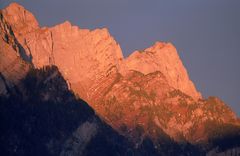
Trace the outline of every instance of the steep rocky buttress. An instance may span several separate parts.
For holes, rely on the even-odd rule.
[[[171,43],[157,42],[152,46],[143,50],[135,51],[128,57],[124,59],[120,46],[110,34],[106,28],[92,30],[79,28],[67,21],[61,24],[51,27],[40,27],[32,13],[16,3],[12,3],[0,12],[1,21],[0,22],[0,77],[0,94],[6,94],[10,81],[13,85],[18,85],[20,80],[25,77],[30,68],[40,69],[45,66],[56,66],[68,85],[68,89],[73,91],[76,97],[79,97],[88,102],[90,106],[94,109],[99,116],[121,134],[128,138],[137,148],[146,143],[149,138],[153,143],[154,148],[160,153],[164,150],[166,140],[185,145],[190,144],[196,147],[200,147],[203,151],[213,155],[222,151],[239,151],[240,142],[235,140],[240,137],[240,123],[238,118],[228,106],[218,98],[214,97],[204,99],[191,81],[175,47]]]

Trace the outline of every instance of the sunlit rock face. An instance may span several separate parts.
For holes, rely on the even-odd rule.
[[[11,82],[16,85],[18,84],[19,80],[20,80],[25,77],[25,76],[29,69],[30,65],[22,60],[24,50],[21,46],[16,39],[12,30],[12,28],[8,23],[3,16],[3,12],[5,11],[0,11],[0,60],[0,75],[1,75],[6,78],[9,82]]]
[[[108,70],[114,66],[119,67],[119,61],[123,58],[122,53],[120,47],[110,35],[107,29],[86,30],[82,30],[75,26],[72,26],[69,22],[65,22],[50,29],[52,33],[52,37],[54,44],[53,49],[54,63],[59,67],[62,72],[64,76],[71,84],[71,88],[80,96],[87,100],[90,98],[88,94],[89,90],[98,80],[107,75]]]
[[[157,142],[163,131],[176,141],[180,142],[185,141],[193,143],[204,143],[214,136],[214,133],[221,136],[222,133],[225,133],[225,127],[232,126],[232,129],[239,128],[240,125],[235,114],[220,100],[218,98],[212,97],[206,100],[196,100],[180,91],[173,88],[169,85],[164,75],[159,71],[145,75],[137,71],[130,71],[124,76],[119,73],[112,74],[106,79],[100,83],[93,93],[96,96],[92,96],[95,102],[92,106],[105,120],[121,133],[129,137],[135,141],[141,143],[141,138],[150,137]]]
[[[108,70],[114,66],[124,74],[130,70],[135,70],[147,74],[157,71],[161,71],[166,77],[168,82],[172,87],[180,90],[196,99],[200,98],[201,96],[197,91],[189,78],[187,73],[180,59],[174,46],[168,43],[157,42],[155,45],[141,52],[137,51],[124,60],[123,59],[121,48],[111,36],[107,29],[97,29],[91,31],[87,29],[80,29],[76,26],[72,26],[69,21],[51,28],[39,28],[38,23],[32,14],[22,7],[14,3],[3,10],[3,17],[7,19],[8,23],[13,27],[13,31],[19,41],[23,46],[29,58],[32,58],[32,62],[35,67],[41,67],[45,65],[53,64],[57,65],[64,76],[71,84],[73,89],[82,97],[90,98],[85,94],[90,86],[106,75]]]
[[[166,77],[167,82],[168,80],[169,85],[175,88],[180,90],[186,94],[189,95],[195,99],[197,99],[201,98],[201,94],[197,91],[194,85],[191,80],[190,80],[186,70],[181,61],[175,48],[171,43],[157,42],[152,46],[142,51],[136,51],[132,53],[129,57],[124,60],[124,65],[127,70],[134,70],[144,73],[142,74],[147,74],[152,73],[156,71],[161,71]]]
[[[14,34],[17,35],[24,35],[35,30],[37,28],[39,28],[37,20],[35,18],[32,13],[27,10],[20,5],[16,3],[11,3],[8,7],[2,10],[2,15],[11,26],[14,32],[18,32]]]
[[[13,27],[13,31],[17,39],[25,49],[27,57],[29,58],[35,67],[39,68],[48,65],[57,65],[59,69],[67,81],[71,83],[72,88],[80,97],[88,98],[86,93],[91,86],[97,80],[107,74],[106,72],[113,66],[119,66],[119,62],[123,57],[120,47],[110,35],[106,28],[93,30],[84,29],[80,29],[76,26],[72,26],[68,21],[56,26],[49,28],[45,27],[39,28],[36,20],[33,15],[22,7],[15,3],[14,3],[2,11],[3,18],[7,19],[8,23]]]
[[[125,135],[138,144],[142,143],[143,139],[149,137],[154,141],[156,148],[160,148],[159,137],[167,134],[176,141],[180,142],[201,143],[227,135],[228,133],[240,135],[239,131],[233,131],[230,129],[239,130],[239,121],[234,113],[220,100],[214,97],[204,100],[191,81],[183,64],[175,48],[171,43],[157,42],[151,47],[141,51],[135,51],[128,57],[124,59],[119,45],[105,28],[92,30],[85,29],[81,29],[67,21],[53,27],[39,27],[37,22],[33,15],[15,2],[1,12],[1,30],[0,72],[12,79],[24,77],[24,74],[15,74],[22,70],[26,72],[31,63],[34,68],[40,68],[47,65],[56,65],[66,81],[69,89],[73,90],[75,94],[88,102],[101,117],[103,119],[120,133]],[[21,58],[26,61],[18,61],[14,67],[8,70],[4,68],[16,59],[14,58]]]

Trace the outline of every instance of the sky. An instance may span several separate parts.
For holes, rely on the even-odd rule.
[[[135,50],[140,49],[144,49],[159,41],[171,42],[175,45],[182,60],[189,73],[191,79],[205,98],[209,96],[216,96],[222,99],[226,103],[240,116],[240,8],[240,0],[143,0],[37,0],[16,0],[15,2],[19,3],[34,14],[41,26],[52,26],[63,22],[67,20],[81,28],[93,29],[98,28],[107,27],[114,38],[121,46],[125,58]],[[0,0],[0,9],[6,7],[13,0]]]

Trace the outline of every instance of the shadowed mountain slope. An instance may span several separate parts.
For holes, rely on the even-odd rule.
[[[127,58],[123,58],[120,46],[109,33],[106,28],[93,30],[81,29],[66,22],[50,28],[40,27],[34,16],[24,8],[16,3],[12,3],[6,8],[0,11],[0,75],[1,117],[3,125],[1,139],[3,143],[1,147],[3,151],[13,155],[15,150],[20,156],[22,151],[30,155],[37,151],[42,151],[46,155],[94,155],[102,153],[106,155],[177,155],[202,155],[206,154],[213,155],[227,153],[239,153],[240,121],[230,108],[222,101],[216,97],[203,98],[190,79],[184,66],[175,48],[171,43],[157,42],[152,46],[142,51],[136,51]],[[91,108],[84,102],[78,98],[88,102]],[[28,147],[34,148],[28,151]]]
[[[8,98],[1,96],[0,99],[0,116],[1,126],[0,130],[1,134],[0,140],[0,148],[1,154],[6,155],[63,155],[127,155],[127,151],[133,151],[130,144],[124,137],[115,132],[111,127],[107,125],[96,116],[92,108],[89,107],[88,104],[81,100],[76,98],[68,89],[65,81],[59,72],[56,67],[48,67],[38,70],[30,70],[26,77],[22,82],[22,86],[24,86],[24,93],[16,88],[9,90],[9,97]],[[25,99],[22,98],[24,95]]]

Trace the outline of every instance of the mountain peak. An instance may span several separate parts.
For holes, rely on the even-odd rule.
[[[66,80],[71,84],[71,88],[81,97],[86,97],[86,91],[82,92],[78,90],[89,89],[93,84],[110,71],[111,71],[112,67],[118,67],[123,57],[120,46],[110,34],[107,28],[96,29],[92,30],[86,29],[82,29],[74,25],[67,21],[52,27],[39,27],[37,22],[33,14],[26,10],[17,3],[13,4],[2,10],[2,16],[6,21],[8,25],[12,28],[12,31],[17,40],[22,47],[22,52],[30,59],[35,68],[40,68],[47,65],[56,65]]]
[[[178,52],[177,51],[175,47],[171,42],[166,42],[158,41],[156,42],[151,46],[143,50],[146,52],[165,52],[172,53],[174,51]],[[178,55],[177,52],[176,54]]]
[[[11,25],[13,30],[15,29],[16,30],[21,31],[18,33],[22,33],[24,34],[29,32],[37,28],[39,28],[39,25],[36,19],[33,15],[32,13],[27,10],[22,6],[20,4],[13,2],[15,3],[11,3],[9,6],[2,10],[3,17],[5,18],[7,22]]]
[[[119,45],[110,34],[107,28],[100,28],[92,30],[85,29],[81,29],[77,26],[73,25],[68,21],[50,28],[40,28],[33,14],[17,3],[12,3],[7,8],[2,11],[3,16],[12,28],[15,35],[20,43],[26,50],[26,54],[30,57],[32,57],[32,62],[35,67],[41,67],[45,65],[54,64],[58,66],[63,75],[73,83],[77,83],[80,81],[79,76],[84,75],[87,70],[88,74],[81,82],[87,81],[83,84],[89,86],[101,77],[110,69],[115,66],[121,71],[125,71],[125,73],[131,70],[139,71],[144,74],[147,74],[159,71],[165,75],[168,82],[173,88],[178,89],[189,95],[195,99],[201,98],[201,96],[198,92],[189,78],[186,70],[173,44],[166,42],[158,41],[150,47],[142,51],[137,51],[124,60],[123,58],[121,49]],[[88,66],[83,65],[88,63]]]
[[[186,70],[178,54],[176,49],[172,43],[160,42],[156,42],[154,45],[142,51],[136,51],[129,56],[124,62],[124,70],[134,70],[144,73],[142,74],[147,74],[152,73],[158,71],[162,72],[166,77],[168,81],[168,82],[173,88],[178,89],[185,93],[185,94],[189,95],[195,99],[197,99],[201,98],[201,94],[197,91],[194,85],[190,79]]]
[[[183,145],[186,150],[185,142],[197,144],[202,142],[212,146],[210,140],[219,134],[218,138],[225,138],[225,133],[229,136],[240,136],[240,124],[234,113],[220,100],[216,98],[203,99],[190,79],[176,49],[172,43],[158,41],[148,48],[134,52],[124,60],[120,46],[114,39],[106,28],[98,28],[93,30],[80,28],[67,21],[52,27],[40,27],[32,14],[17,3],[13,3],[0,12],[0,94],[7,96],[15,95],[25,103],[29,98],[31,104],[42,106],[41,101],[47,104],[54,104],[53,110],[60,108],[58,102],[65,106],[59,109],[61,116],[67,107],[75,109],[69,113],[79,113],[75,107],[69,107],[67,103],[81,105],[72,101],[67,90],[72,89],[73,93],[88,102],[101,118],[136,145],[137,149],[145,144],[148,151],[149,147],[149,142],[144,143],[144,138],[152,141],[154,149],[162,153],[162,149],[172,151],[169,145],[169,139],[171,138]],[[60,151],[52,145],[56,144],[67,149],[68,153],[70,148],[77,151],[83,146],[97,148],[96,142],[89,140],[90,145],[83,143],[80,137],[76,144],[65,137],[67,141],[62,143],[51,139],[42,146],[50,145],[52,150]],[[13,148],[6,149],[16,154],[15,147],[24,147],[18,143],[23,141],[6,136],[7,143]],[[84,125],[84,129],[73,133],[75,141],[76,136],[88,136],[89,126]],[[15,102],[14,98],[8,98],[15,104],[23,104]],[[77,116],[67,122],[74,123]],[[43,116],[47,113],[44,105]],[[51,69],[45,66],[57,66]],[[67,127],[64,122],[60,127]],[[100,137],[100,144],[105,145]],[[168,153],[160,155],[177,155]],[[180,155],[190,155],[177,152]],[[13,145],[12,140],[18,141]],[[99,141],[99,137],[95,137],[97,142]],[[24,119],[30,117],[23,115]],[[56,120],[50,116],[51,121]],[[7,103],[6,108],[11,108]],[[26,112],[17,110],[15,112]],[[79,114],[84,116],[85,112]],[[36,107],[36,112],[40,113]],[[162,146],[166,143],[166,148]],[[52,122],[49,122],[52,128]],[[232,128],[234,132],[229,131]],[[33,130],[28,132],[32,134]],[[97,155],[92,153],[89,155]]]
[[[8,9],[12,9],[10,10],[19,9],[24,9],[25,11],[25,8],[21,5],[15,2],[11,3],[5,8]]]
[[[164,42],[160,41],[156,41],[150,48],[159,49],[161,49],[165,47],[165,46],[172,45],[171,43]],[[146,50],[147,52],[148,47]]]
[[[71,26],[72,26],[71,22],[67,20],[63,22],[62,25]]]

